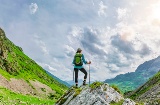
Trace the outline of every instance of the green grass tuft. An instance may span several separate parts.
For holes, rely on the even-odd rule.
[[[110,104],[111,105],[122,105],[124,101],[125,100],[119,100],[121,101],[117,102],[112,101]]]
[[[110,86],[114,89],[119,93],[122,94],[124,93],[122,92],[121,91],[118,87],[119,86],[113,85]]]
[[[102,85],[104,83],[100,82],[97,81],[95,82],[90,85],[91,89],[94,89]]]

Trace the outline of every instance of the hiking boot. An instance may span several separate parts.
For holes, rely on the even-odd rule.
[[[86,80],[84,80],[83,83],[83,85],[86,85]]]
[[[78,88],[78,84],[77,83],[75,87]]]

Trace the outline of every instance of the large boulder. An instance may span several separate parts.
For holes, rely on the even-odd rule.
[[[135,102],[129,99],[125,99],[125,101],[122,95],[114,89],[111,87],[106,83],[102,83],[102,84],[94,88],[93,87],[85,86],[81,86],[80,88],[76,88],[72,87],[57,101],[56,105],[110,105],[112,103],[117,103],[121,102],[124,105],[135,105]],[[127,103],[131,103],[132,104],[127,104]],[[124,101],[123,103],[123,99]]]

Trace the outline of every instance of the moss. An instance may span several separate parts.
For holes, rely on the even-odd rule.
[[[75,93],[73,97],[74,98],[78,95],[79,95],[82,90],[83,89],[78,88],[76,90],[75,88]]]
[[[41,88],[42,91],[45,92],[46,92],[46,89],[45,88]]]
[[[60,105],[62,105],[66,102],[67,98],[62,98],[59,104]]]
[[[120,100],[119,102],[112,101],[111,100],[110,105],[122,105],[124,101],[125,100]]]
[[[142,103],[138,102],[140,103],[136,103],[135,105],[144,105],[144,103],[140,102]]]
[[[95,81],[97,82],[95,82],[90,85],[91,89],[94,89],[101,86],[103,83],[101,82]]]

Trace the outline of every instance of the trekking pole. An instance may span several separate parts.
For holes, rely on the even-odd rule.
[[[89,88],[90,86],[90,63],[89,65]]]
[[[74,81],[74,69],[73,71],[73,83]]]

